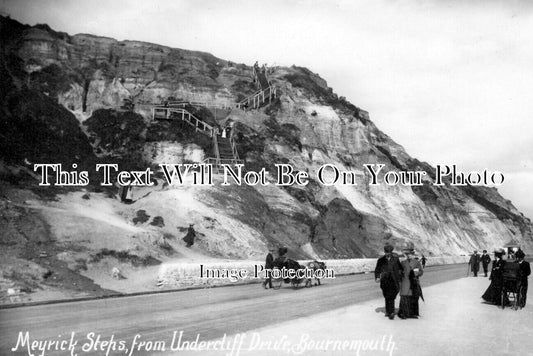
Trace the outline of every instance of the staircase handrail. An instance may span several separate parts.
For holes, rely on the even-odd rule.
[[[224,104],[217,103],[213,101],[171,101],[173,102],[168,102],[164,104],[160,104],[152,105],[159,108],[160,107],[183,107],[189,105],[193,106],[197,106],[212,107],[222,109],[231,109],[235,107],[239,107],[239,104],[228,105]]]
[[[229,165],[244,164],[244,161],[241,159],[218,159],[219,163],[217,163],[217,159],[213,157],[208,157],[203,160],[202,163],[216,165],[214,166],[219,166],[225,164]]]
[[[213,108],[226,110],[235,108],[240,109],[240,103],[226,104],[222,104],[212,101],[170,101],[164,104],[158,104],[152,105],[159,108],[172,107],[184,107],[188,105],[195,106],[202,106],[208,108]]]
[[[181,120],[182,120],[188,123],[192,126],[196,128],[196,130],[202,133],[206,134],[211,137],[216,136],[217,129],[211,125],[193,115],[193,114],[186,110],[181,108],[171,107],[153,107],[152,112],[153,117],[155,120],[155,115],[157,110],[161,110],[166,111],[167,118],[171,118],[170,113],[174,113],[181,114]]]
[[[272,85],[269,86],[269,87],[263,90],[260,90],[242,100],[238,103],[241,107],[245,107],[246,104],[250,105],[251,101],[254,105],[254,108],[258,107],[260,104],[266,102],[265,98],[267,95],[270,99],[272,95],[275,99],[277,92],[277,91],[276,87]],[[256,101],[256,97],[257,99],[257,104]]]

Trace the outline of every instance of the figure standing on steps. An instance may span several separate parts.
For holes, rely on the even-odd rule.
[[[487,277],[488,269],[488,265],[490,264],[491,260],[490,256],[487,254],[487,250],[483,250],[483,253],[481,257],[481,260],[484,272],[484,276]]]
[[[469,263],[471,270],[473,273],[474,277],[477,277],[477,274],[479,270],[479,264],[481,260],[480,255],[476,252],[478,251],[474,251],[470,258]]]
[[[393,253],[394,246],[390,245],[385,245],[384,248],[385,255],[378,259],[375,271],[375,281],[380,284],[385,301],[385,316],[391,320],[394,319],[395,309],[394,304],[400,288],[402,266],[397,255]]]
[[[489,278],[491,281],[490,285],[482,296],[483,299],[488,302],[497,305],[502,305],[503,272],[504,267],[507,262],[502,258],[505,253],[504,248],[499,248],[494,251],[494,261],[493,259],[491,274]],[[503,301],[504,305],[509,305],[509,300],[505,292],[503,296]]]
[[[190,247],[194,244],[194,240],[196,235],[194,228],[193,229],[194,224],[190,224],[186,235],[183,239],[183,241],[187,243],[186,247]]]

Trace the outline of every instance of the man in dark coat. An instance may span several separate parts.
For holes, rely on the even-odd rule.
[[[421,260],[422,268],[425,268],[426,264],[426,260],[427,261],[424,255],[423,254]]]
[[[394,319],[395,309],[395,299],[397,296],[400,289],[401,274],[402,268],[398,256],[393,253],[393,246],[387,244],[384,248],[385,255],[378,259],[375,271],[375,278],[376,282],[379,282],[385,299],[385,307],[386,311],[385,316],[389,317],[390,320]]]
[[[484,276],[487,277],[488,269],[489,263],[490,265],[491,260],[490,256],[487,254],[487,250],[483,250],[483,253],[481,257],[481,260],[484,272]]]
[[[479,270],[479,264],[481,260],[480,255],[476,252],[478,251],[474,251],[470,258],[469,263],[472,273],[473,271],[474,277],[477,277],[477,274]]]
[[[528,277],[531,273],[531,268],[529,262],[524,260],[525,254],[520,248],[515,254],[515,256],[520,267],[519,268],[520,288],[519,299],[518,303],[520,308],[524,308],[526,304],[528,285]]]
[[[271,274],[269,270],[273,269],[274,267],[274,260],[273,256],[274,248],[269,248],[269,252],[266,257],[265,264],[265,268],[267,275],[266,279],[263,283],[263,286],[266,290],[266,286],[268,282],[269,288],[272,288],[272,278]]]

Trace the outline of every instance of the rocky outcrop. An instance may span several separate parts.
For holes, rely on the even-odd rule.
[[[65,86],[60,93],[54,92],[54,97],[59,93],[61,103],[72,110],[81,110],[89,112],[101,108],[113,108],[120,107],[125,99],[132,99],[135,105],[150,104],[171,97],[189,100],[213,100],[223,103],[234,103],[238,98],[240,86],[244,86],[244,92],[249,94],[253,89],[244,84],[251,75],[251,69],[243,65],[237,65],[220,59],[206,53],[176,49],[149,43],[134,41],[122,41],[86,34],[70,35],[56,32],[44,25],[32,27],[21,25],[8,18],[2,17],[2,28],[6,31],[5,46],[24,60],[24,67],[39,83],[47,79],[37,78],[37,74],[47,68],[59,68]]]

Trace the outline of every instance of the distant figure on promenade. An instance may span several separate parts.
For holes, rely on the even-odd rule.
[[[422,255],[421,262],[423,268],[425,268],[426,264],[426,260],[427,261],[424,255]]]
[[[385,316],[392,320],[394,319],[395,311],[395,299],[399,293],[400,287],[402,266],[401,265],[397,254],[393,253],[393,245],[385,245],[384,248],[385,255],[378,259],[375,271],[375,281],[380,283],[383,295],[385,299]]]
[[[492,266],[491,274],[489,278],[491,281],[490,285],[482,296],[483,299],[488,302],[497,305],[501,305],[502,292],[503,284],[503,270],[506,262],[503,258],[505,251],[501,248],[494,250],[494,260]],[[504,301],[505,305],[509,304],[509,301],[506,295]]]
[[[528,286],[528,277],[531,273],[531,268],[529,262],[524,260],[525,254],[520,248],[515,254],[518,263],[520,267],[519,268],[520,274],[519,272],[520,280],[520,298],[518,302],[518,306],[522,308],[525,307],[526,303]]]
[[[263,283],[263,286],[266,290],[266,286],[268,282],[269,288],[272,288],[272,283],[271,274],[268,270],[270,270],[275,267],[274,266],[274,259],[273,255],[274,249],[273,247],[270,247],[265,262],[265,270],[267,270],[267,275],[267,277]]]
[[[475,278],[477,276],[479,269],[479,265],[481,260],[480,255],[476,252],[478,251],[474,251],[474,252],[471,256],[469,261],[470,269],[473,273]]]
[[[483,268],[484,272],[484,276],[487,277],[488,269],[488,267],[491,261],[489,254],[487,254],[487,250],[483,250],[483,253],[481,257],[481,261]]]
[[[418,301],[421,296],[423,300],[422,290],[419,281],[419,277],[423,275],[423,270],[420,262],[413,258],[414,254],[414,248],[412,245],[402,250],[407,259],[401,262],[403,273],[400,289],[400,306],[398,316],[403,319],[410,318],[419,318],[419,308]]]
[[[190,224],[186,235],[183,239],[183,241],[187,243],[186,247],[190,247],[194,244],[194,240],[196,235],[194,228],[193,229],[194,224]]]

